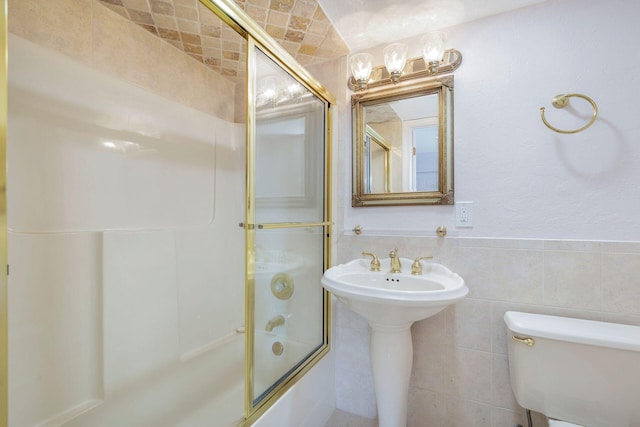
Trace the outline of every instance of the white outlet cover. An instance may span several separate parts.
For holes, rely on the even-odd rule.
[[[473,202],[455,202],[456,223],[456,227],[473,227]]]

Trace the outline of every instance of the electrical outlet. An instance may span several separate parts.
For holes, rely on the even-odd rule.
[[[456,227],[473,227],[473,202],[459,202],[455,203],[456,221]]]

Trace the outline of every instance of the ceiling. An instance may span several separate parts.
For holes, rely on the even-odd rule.
[[[318,0],[319,4],[344,40],[351,51],[358,51],[382,44],[415,36],[431,31],[449,27],[466,22],[543,2],[548,0]]]

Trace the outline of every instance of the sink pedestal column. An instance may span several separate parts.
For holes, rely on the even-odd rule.
[[[411,332],[410,328],[412,323],[391,327],[384,325],[369,323],[372,329],[370,340],[370,348],[374,385],[378,414],[379,427],[405,427],[407,423],[407,408],[409,387],[413,357]]]

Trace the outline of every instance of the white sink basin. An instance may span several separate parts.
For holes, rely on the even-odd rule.
[[[401,258],[403,273],[390,273],[390,259],[382,259],[380,271],[370,271],[370,260],[359,259],[327,269],[321,281],[322,285],[353,311],[365,317],[371,327],[370,344],[371,360],[378,413],[378,427],[406,427],[406,416],[408,393],[413,358],[411,332],[410,328],[413,322],[432,316],[448,306],[464,298],[468,292],[468,288],[461,277],[440,264],[424,262],[422,275],[411,275],[412,260]]]
[[[355,312],[367,318],[372,327],[384,328],[386,326],[397,327],[408,322],[408,327],[414,322],[431,316],[442,310],[448,305],[460,300],[466,296],[468,289],[462,278],[445,267],[436,263],[424,263],[423,275],[411,275],[412,260],[401,258],[403,273],[390,273],[390,259],[382,259],[380,272],[370,271],[370,260],[359,259],[333,267],[326,271],[321,281],[323,286]]]

